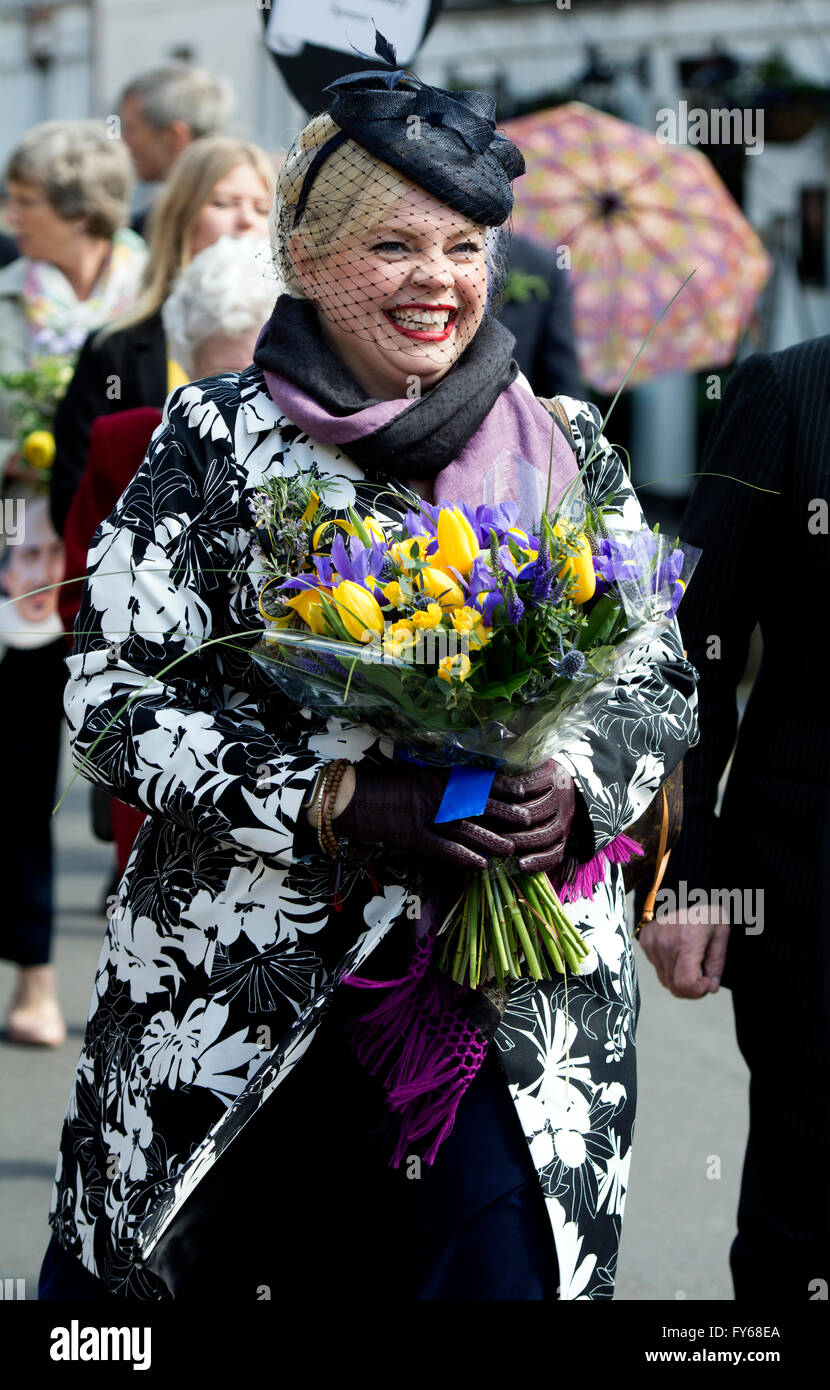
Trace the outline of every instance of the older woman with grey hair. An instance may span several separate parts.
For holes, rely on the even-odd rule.
[[[9,1041],[59,1047],[66,1038],[50,958],[52,895],[50,815],[59,749],[65,650],[52,587],[63,577],[62,546],[49,524],[42,474],[30,473],[20,458],[18,421],[14,412],[21,394],[0,384],[0,494],[6,507],[27,508],[24,544],[12,550],[4,574],[15,578],[3,602],[0,674],[0,709],[6,711],[3,770],[26,794],[16,813],[16,835],[3,837],[0,868],[8,899],[0,942],[0,956],[18,965],[17,983],[5,1025]],[[147,253],[142,239],[125,227],[131,179],[129,160],[120,142],[109,137],[104,121],[47,122],[29,131],[7,161],[8,217],[22,254],[0,272],[0,376],[30,367],[38,358],[64,356],[71,360],[88,332],[130,308],[137,298]],[[20,779],[15,774],[16,745],[33,750]],[[35,500],[23,494],[30,483],[43,494]],[[32,594],[48,585],[51,593]]]
[[[161,312],[170,354],[189,379],[193,380],[222,372],[243,370],[251,364],[258,331],[270,317],[275,299],[282,290],[272,267],[269,242],[235,238],[226,235],[200,253],[180,274]]]
[[[130,161],[120,141],[111,139],[103,120],[51,121],[32,128],[9,157],[5,170],[8,220],[22,255],[0,272],[0,374],[25,369],[35,357],[74,354],[92,329],[127,311],[136,300],[147,255],[144,241],[125,226],[131,185]],[[12,393],[0,387],[0,479],[11,464],[12,473],[21,472],[15,437]]]

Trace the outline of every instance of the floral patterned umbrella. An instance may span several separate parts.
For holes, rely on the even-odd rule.
[[[633,385],[663,373],[722,365],[733,359],[738,338],[750,320],[758,296],[772,270],[772,260],[703,152],[659,142],[655,134],[576,102],[506,122],[503,129],[525,154],[527,174],[515,184],[514,229],[551,248],[569,248],[575,330],[581,371],[586,383],[603,392],[614,393],[654,322],[692,269],[695,273],[656,330],[628,380]]]

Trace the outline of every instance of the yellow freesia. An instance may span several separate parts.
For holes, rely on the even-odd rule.
[[[332,598],[342,622],[351,636],[358,642],[371,640],[371,632],[382,634],[384,630],[384,619],[382,611],[375,598],[366,589],[351,581],[341,581],[332,591]]]
[[[432,601],[425,610],[417,610],[413,613],[412,622],[417,629],[434,629],[442,622],[443,611],[439,603]]]
[[[427,536],[414,536],[393,544],[388,550],[388,554],[398,568],[404,568],[404,560],[411,558],[414,550],[416,558],[423,559],[431,538]]]
[[[409,620],[401,620],[387,628],[383,641],[384,652],[390,655],[398,657],[402,656],[414,645],[415,639],[413,627]]]
[[[439,513],[437,524],[437,535],[441,564],[456,571],[465,576],[470,572],[479,553],[479,542],[470,524],[459,507],[450,509],[444,508]]]
[[[437,677],[451,684],[454,680],[463,681],[469,676],[471,668],[471,661],[468,655],[461,653],[456,655],[444,657],[438,662]]]
[[[399,581],[392,581],[383,586],[382,592],[387,601],[397,607],[403,606],[405,598]]]
[[[483,618],[481,612],[469,606],[465,606],[456,610],[450,614],[450,620],[455,631],[459,633],[472,633],[477,626],[483,624]]]
[[[426,567],[420,572],[419,580],[425,592],[438,600],[442,608],[456,608],[464,605],[464,597],[462,591],[453,578],[443,570],[433,567]]]

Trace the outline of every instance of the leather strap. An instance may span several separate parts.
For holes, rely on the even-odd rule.
[[[667,794],[664,785],[661,789],[662,797],[662,816],[656,861],[657,866],[652,886],[645,900],[640,918],[634,933],[635,937],[639,936],[642,927],[653,920],[656,898],[670,857],[671,849],[666,849],[669,827],[669,811]]]
[[[567,414],[558,397],[552,398],[536,397],[539,401],[549,412],[560,426],[572,448],[575,448],[575,443]]]

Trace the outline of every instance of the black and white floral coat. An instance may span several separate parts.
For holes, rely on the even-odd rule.
[[[257,367],[177,389],[137,475],[93,539],[65,702],[75,762],[89,778],[150,815],[142,826],[109,919],[60,1145],[50,1221],[60,1243],[116,1294],[163,1300],[168,1292],[141,1259],[224,1146],[302,1058],[341,975],[360,969],[389,930],[411,931],[416,885],[391,866],[375,882],[356,868],[341,886],[345,908],[335,913],[329,861],[295,854],[295,827],[319,767],[334,757],[383,758],[393,750],[360,728],[289,707],[247,655],[261,622],[257,606],[262,563],[252,537],[249,499],[265,476],[311,467],[338,477],[341,505],[372,495],[360,469],[333,447],[317,445],[278,412]],[[496,1038],[498,1055],[542,1187],[558,1255],[561,1299],[611,1298],[630,1161],[635,1104],[634,1034],[639,1000],[620,870],[614,866],[594,896],[570,909],[591,950],[578,979],[570,977],[566,1012],[562,981],[515,984]],[[604,706],[555,755],[572,775],[589,811],[598,851],[635,819],[697,736],[695,678],[674,625],[631,657]],[[640,525],[643,515],[618,457],[603,440],[584,482],[592,500],[622,499],[621,525]],[[564,399],[581,461],[598,434],[596,407]]]

